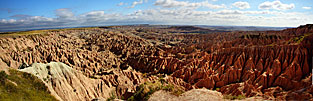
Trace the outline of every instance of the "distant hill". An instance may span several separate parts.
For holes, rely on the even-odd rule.
[[[200,25],[195,25],[195,26],[203,28],[207,28],[209,29],[216,30],[231,31],[264,31],[273,30],[278,31],[276,30],[281,30],[289,28],[293,28],[291,27],[267,27],[251,26],[216,26]]]

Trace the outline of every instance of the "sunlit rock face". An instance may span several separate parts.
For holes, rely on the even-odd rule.
[[[52,94],[53,95],[60,100],[71,101],[76,100],[74,101],[81,100],[90,100],[94,98],[107,97],[109,97],[109,94],[105,92],[110,92],[112,89],[109,88],[102,80],[98,79],[92,79],[85,76],[81,73],[79,71],[75,70],[63,63],[57,62],[52,62],[47,64],[38,63],[34,63],[29,67],[19,70],[22,71],[27,72],[32,74],[36,76],[42,80],[46,85],[49,89]]]

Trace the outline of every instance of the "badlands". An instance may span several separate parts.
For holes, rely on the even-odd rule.
[[[60,29],[32,31],[5,33],[0,33],[0,68],[1,74],[0,99],[10,99],[10,95],[18,94],[13,89],[34,89],[43,94],[48,93],[43,97],[61,101],[102,100],[126,100],[135,101],[148,100],[152,101],[165,100],[171,100],[175,101],[180,100],[209,100],[213,101],[220,100],[313,100],[312,72],[313,44],[313,25],[309,24],[295,28],[291,28],[279,31],[230,31],[214,30],[192,26],[138,25],[116,26],[82,28]],[[25,88],[23,83],[29,82],[36,81],[34,84]],[[19,92],[29,97],[27,90],[24,92]],[[21,95],[16,95],[22,99],[29,99]],[[26,80],[22,83],[14,78]],[[39,88],[35,85],[45,85]],[[43,100],[41,96],[37,100]]]

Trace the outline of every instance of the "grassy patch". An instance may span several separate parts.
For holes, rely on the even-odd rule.
[[[31,35],[44,34],[48,34],[46,33],[50,30],[34,30],[32,31],[24,31],[14,32],[0,33],[0,36],[16,36]]]
[[[95,29],[99,29],[99,27],[84,27],[80,28],[71,28],[57,29],[52,29],[48,31],[62,31],[75,30],[86,30]]]
[[[0,100],[5,100],[24,101],[56,101],[56,98],[51,95],[48,89],[42,81],[33,75],[28,73],[22,72],[15,70],[11,69],[9,70],[10,74],[11,75],[8,75],[3,71],[0,72],[0,77],[1,81],[0,88]]]
[[[267,46],[271,47],[275,46],[275,43],[270,44],[266,45]]]
[[[224,95],[223,97],[224,99],[235,100],[241,100],[247,98],[243,95],[234,96],[232,95]]]
[[[81,28],[71,28],[57,29],[41,30],[24,31],[12,32],[10,32],[0,33],[0,37],[13,37],[17,36],[30,35],[40,35],[38,34],[43,35],[48,35],[48,32],[55,31],[61,31],[76,30],[87,30],[92,29],[96,29],[99,27],[85,27]]]
[[[302,36],[295,37],[289,40],[288,43],[298,43],[298,44],[302,42],[303,41],[305,37],[312,35],[313,33],[307,33],[309,34],[300,35]]]
[[[162,80],[161,78],[160,80],[159,80],[152,82],[147,82],[143,84],[141,84],[138,88],[137,86],[136,93],[134,95],[127,99],[129,101],[147,101],[154,92],[161,90],[163,90],[171,92],[171,94],[178,96],[179,95],[183,93],[184,93],[184,89],[183,91],[182,89],[175,86],[171,84],[168,84],[163,81]]]

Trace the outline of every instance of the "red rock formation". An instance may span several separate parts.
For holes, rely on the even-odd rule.
[[[256,31],[244,32],[219,32],[208,34],[185,34],[175,33],[175,29],[156,29],[124,26],[116,27],[109,29],[77,30],[68,30],[55,32],[51,31],[48,35],[36,35],[16,37],[0,38],[0,65],[6,68],[11,67],[16,68],[24,62],[30,64],[37,62],[47,63],[53,61],[62,62],[77,70],[81,71],[86,77],[99,77],[110,87],[115,87],[119,95],[117,96],[130,96],[133,88],[143,82],[155,79],[153,75],[158,74],[165,74],[169,75],[167,81],[188,89],[204,87],[210,89],[221,88],[220,92],[224,94],[243,95],[249,97],[258,95],[271,99],[297,99],[303,96],[305,100],[312,96],[310,85],[312,81],[310,78],[312,66],[312,48],[313,38],[311,25],[307,25],[292,29],[288,29],[281,31],[266,31],[260,32]],[[146,78],[141,77],[141,73],[144,73]],[[109,71],[115,69],[119,71]],[[170,35],[165,33],[171,32]],[[144,31],[152,31],[148,33]]]

